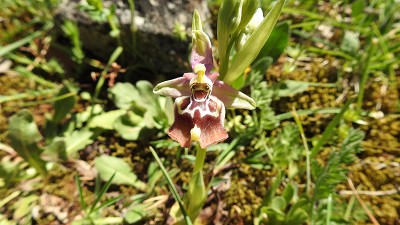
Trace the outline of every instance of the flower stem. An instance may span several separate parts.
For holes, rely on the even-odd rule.
[[[206,149],[202,149],[200,146],[196,146],[197,151],[196,154],[196,159],[191,179],[189,185],[187,195],[187,202],[186,206],[188,215],[192,221],[195,221],[199,214],[207,198],[208,189],[205,184],[203,174],[203,166],[205,161],[206,153]]]
[[[198,144],[196,147],[197,151],[196,154],[196,158],[194,166],[193,175],[201,170],[202,170],[205,161],[206,153],[206,149],[202,149]]]

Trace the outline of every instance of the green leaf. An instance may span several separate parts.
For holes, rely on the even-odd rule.
[[[285,0],[279,0],[264,19],[262,23],[258,27],[249,38],[242,48],[234,57],[227,71],[227,75],[223,79],[224,83],[230,84],[236,80],[251,63],[252,63],[259,53],[262,47],[267,41],[278,19],[285,2]]]
[[[273,198],[271,202],[271,207],[276,210],[282,212],[283,212],[287,205],[287,203],[284,197],[280,196],[277,196]]]
[[[304,209],[300,208],[297,208],[291,212],[287,215],[285,224],[296,225],[300,225],[305,223],[308,218],[308,214],[307,213]]]
[[[83,210],[86,210],[87,208],[87,204],[84,198],[83,193],[83,189],[82,187],[80,178],[77,176],[75,176],[75,184],[78,190],[80,203]]]
[[[297,193],[296,187],[292,184],[288,184],[285,188],[282,194],[283,198],[285,199],[287,203],[291,203],[290,202],[292,199]]]
[[[42,150],[38,147],[37,142],[43,138],[39,132],[36,124],[31,113],[27,110],[21,110],[12,116],[9,121],[9,134],[8,136],[11,141],[11,145],[19,155],[39,172],[45,175],[46,171],[45,162],[40,157]]]
[[[248,23],[249,23],[257,9],[259,4],[258,0],[243,0],[241,11],[241,18],[240,23],[237,29],[239,31],[245,28]]]
[[[75,105],[77,101],[77,92],[76,88],[71,86],[72,85],[67,85],[62,88],[59,91],[56,97],[55,96],[55,101],[53,105],[54,110],[52,118],[46,121],[46,127],[45,125],[44,135],[46,138],[46,142],[50,141],[57,135],[59,123],[66,117],[75,106]]]
[[[354,19],[359,16],[362,15],[364,15],[364,10],[366,6],[365,1],[366,0],[357,0],[352,3],[352,16]]]
[[[111,130],[114,129],[114,124],[117,118],[121,117],[122,115],[126,114],[126,110],[124,109],[120,109],[116,110],[112,110],[98,115],[93,117],[89,124],[88,123],[89,128],[99,128],[107,130]]]
[[[307,90],[307,88],[311,85],[307,82],[291,80],[287,80],[279,84],[278,88],[276,91],[276,95],[280,97],[292,96],[305,91]]]
[[[15,198],[19,197],[21,195],[21,191],[17,190],[18,191],[15,191],[5,197],[1,200],[0,201],[0,208],[1,208],[9,202]],[[1,218],[0,216],[0,220],[1,222]]]
[[[124,219],[128,224],[132,224],[136,223],[140,221],[144,218],[145,218],[147,214],[146,207],[142,205],[138,205],[128,210],[125,214]]]
[[[113,87],[109,89],[110,97],[118,108],[123,109],[128,109],[132,106],[132,102],[136,100],[137,97],[134,96],[136,96],[140,97],[139,93],[138,92],[134,86],[130,83],[123,83],[117,82]]]
[[[56,161],[63,160],[67,160],[66,145],[65,141],[60,139],[54,139],[45,149],[43,153],[43,155],[44,155],[50,158],[51,160]]]
[[[109,180],[115,172],[115,176],[111,183],[117,184],[121,184],[130,185],[141,190],[145,190],[147,185],[137,179],[137,177],[132,171],[128,163],[121,159],[116,157],[104,155],[95,159],[95,166],[101,177],[105,181]]]
[[[26,216],[30,213],[31,213],[36,204],[36,201],[40,198],[36,195],[29,195],[29,196],[21,198],[16,202],[14,204],[15,210],[13,215],[16,220],[20,219]]]
[[[285,215],[282,211],[276,209],[271,207],[262,207],[261,210],[261,214],[265,221],[263,221],[267,224],[280,225],[284,225]]]
[[[274,61],[276,61],[284,51],[286,48],[289,42],[289,24],[288,22],[284,22],[279,24],[274,28],[269,37],[267,42],[265,43],[260,52],[258,55],[256,60],[259,59],[266,57],[272,57]]]
[[[280,172],[278,175],[273,178],[271,187],[270,188],[264,197],[262,204],[264,206],[269,206],[272,201],[279,187],[282,182],[283,176],[283,172]]]
[[[338,125],[342,118],[344,114],[348,109],[350,105],[354,100],[355,99],[349,99],[346,103],[342,108],[340,112],[336,115],[335,116],[324,131],[321,138],[319,140],[316,145],[315,144],[311,150],[310,149],[311,155],[310,153],[310,158],[314,158],[323,145],[327,142],[327,140],[333,136],[333,132],[334,128]]]
[[[309,208],[311,203],[309,199],[307,198],[301,198],[301,199],[291,206],[286,216],[286,219],[285,224],[298,225],[304,224],[305,222],[308,218],[309,217],[307,213],[306,209]]]
[[[77,152],[77,151],[82,149],[93,142],[94,141],[90,138],[93,136],[93,132],[86,130],[78,130],[80,131],[75,131],[70,134],[69,136],[63,137],[64,142],[65,140],[66,148],[66,152],[68,156],[71,156]]]
[[[146,124],[146,120],[144,118],[137,115],[130,111],[129,110],[126,114],[117,118],[114,123],[114,128],[121,136],[123,138],[127,140],[135,140],[148,138],[154,134],[155,130],[150,127]]]
[[[134,140],[138,139],[140,132],[155,129],[165,129],[172,123],[173,111],[173,104],[170,98],[154,95],[153,90],[153,85],[147,81],[138,81],[135,86],[129,83],[117,83],[113,88],[109,89],[110,96],[118,107],[122,109],[129,109],[127,115],[119,117],[115,122],[114,128],[120,131],[124,138],[130,140]],[[151,136],[154,133],[150,132]],[[143,136],[144,139],[147,136]],[[171,110],[167,109],[171,108]],[[146,127],[146,129],[142,128]]]
[[[194,221],[200,212],[204,204],[204,203],[207,199],[208,191],[204,182],[203,174],[201,170],[193,174],[191,179],[190,180],[188,188],[187,197],[187,204],[186,206],[188,214],[191,218]]]
[[[96,206],[107,191],[111,185],[112,182],[116,174],[116,172],[114,172],[106,181],[106,182],[103,187],[99,190],[96,188],[100,188],[100,184],[98,183],[100,179],[96,179],[95,189],[95,193],[96,197],[93,202],[91,206],[88,214],[90,214],[95,211]],[[97,178],[99,177],[98,175]]]
[[[345,31],[345,33],[341,44],[340,47],[341,50],[352,55],[357,55],[360,48],[360,45],[359,34],[352,31]]]
[[[74,107],[77,101],[77,89],[71,86],[64,86],[59,92],[56,97],[58,100],[55,101],[53,105],[54,109],[55,109],[53,119],[52,119],[54,123],[58,123],[67,116]]]
[[[180,196],[179,195],[177,190],[172,180],[164,166],[154,149],[150,146],[150,150],[160,168],[163,173],[163,174],[166,179],[171,192],[175,200],[178,204],[180,209],[183,216],[184,221],[186,224],[187,225],[191,225],[193,224],[187,213],[183,202]]]
[[[240,17],[239,10],[242,1],[236,0],[223,0],[220,7],[218,14],[217,29],[218,47],[219,57],[221,61],[224,61],[227,54],[229,36],[235,31],[239,24],[241,19]]]
[[[21,39],[10,44],[9,45],[0,47],[0,57],[1,57],[7,54],[24,45],[28,43],[37,37],[43,34],[43,30],[39,30]]]
[[[315,189],[313,195],[313,199],[316,200],[322,199],[327,197],[334,192],[336,185],[346,180],[347,176],[347,170],[344,166],[349,164],[353,162],[356,158],[356,153],[361,152],[361,144],[364,137],[364,133],[360,130],[350,129],[348,135],[343,142],[341,146],[340,150],[334,151],[329,155],[328,161],[323,167],[319,166],[315,161],[313,167],[313,175],[315,178]]]

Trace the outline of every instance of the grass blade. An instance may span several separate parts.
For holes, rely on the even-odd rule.
[[[87,205],[84,199],[83,194],[83,190],[81,184],[81,182],[78,176],[75,176],[75,183],[78,189],[79,195],[80,204],[81,204],[83,210],[86,210],[87,206]]]
[[[123,51],[123,48],[121,47],[117,47],[119,48],[116,48],[110,57],[106,66],[101,73],[100,77],[97,84],[95,88],[95,92],[93,96],[93,99],[97,99],[99,95],[101,89],[104,84],[106,77],[106,75],[112,63],[116,61]]]
[[[306,185],[306,192],[308,196],[311,196],[311,192],[310,194],[311,188],[311,168],[310,157],[310,153],[307,142],[307,137],[306,139],[305,133],[303,128],[302,123],[295,109],[293,107],[292,113],[296,124],[300,133],[304,147],[306,151],[306,180],[307,178]]]
[[[341,108],[337,107],[328,107],[330,108],[313,109],[309,109],[297,110],[296,112],[298,116],[304,115],[319,114],[336,114],[341,112]],[[277,115],[276,115],[275,119],[279,121],[289,119],[291,119],[293,116],[292,112],[286,112],[288,113],[284,113]]]
[[[154,149],[150,146],[150,150],[163,173],[163,174],[167,181],[170,189],[174,198],[178,203],[180,208],[186,224],[188,225],[192,225],[192,223],[189,217],[186,212],[183,202],[178,193],[174,185],[172,180],[167,171],[163,165],[160,159]]]
[[[109,206],[117,202],[123,198],[123,196],[119,196],[117,197],[116,197],[106,201],[99,206],[94,209],[93,211],[96,211]]]
[[[41,35],[42,33],[42,31],[37,31],[27,36],[26,37],[12,43],[6,46],[0,48],[0,57],[1,57],[14,50],[28,43],[35,38]]]
[[[101,189],[97,195],[95,201],[93,203],[89,212],[89,214],[93,212],[96,207],[97,203],[99,202],[101,198],[107,191],[110,186],[113,179],[115,175],[115,172],[106,183]]]
[[[355,99],[351,99],[349,100],[348,100],[339,113],[335,115],[335,116],[323,133],[321,138],[320,139],[317,143],[311,150],[310,158],[314,158],[320,149],[332,135],[333,133],[333,131],[336,126],[340,121],[344,114],[346,112],[350,105],[354,100]]]

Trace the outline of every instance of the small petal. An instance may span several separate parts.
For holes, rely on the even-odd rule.
[[[214,83],[212,94],[213,95],[223,102],[226,108],[231,108],[246,109],[251,110],[255,109],[256,105],[255,101],[250,97],[241,92],[226,84],[222,81],[216,80]]]
[[[219,73],[217,72],[215,72],[211,74],[207,74],[207,76],[212,82],[216,81],[219,75]]]

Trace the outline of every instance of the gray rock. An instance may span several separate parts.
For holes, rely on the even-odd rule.
[[[120,63],[125,67],[132,68],[138,68],[158,73],[170,74],[176,76],[188,70],[189,66],[188,61],[190,38],[185,41],[180,40],[174,36],[174,29],[178,23],[184,26],[184,31],[189,34],[191,26],[194,8],[198,10],[204,23],[210,17],[206,2],[206,0],[135,0],[135,15],[134,20],[137,28],[136,37],[136,54],[132,46],[131,15],[128,0],[103,0],[104,8],[109,8],[114,4],[116,16],[120,25],[120,34],[121,42],[124,48],[124,52],[120,59]],[[56,18],[61,25],[64,20],[72,20],[77,22],[80,32],[80,37],[85,51],[97,58],[106,62],[112,53],[118,45],[118,40],[110,36],[111,29],[106,19],[102,21],[93,19],[88,10],[83,10],[82,7],[83,0],[65,0],[58,8]],[[204,26],[206,30],[210,31],[209,25],[205,24]],[[211,31],[206,33],[211,35]]]

